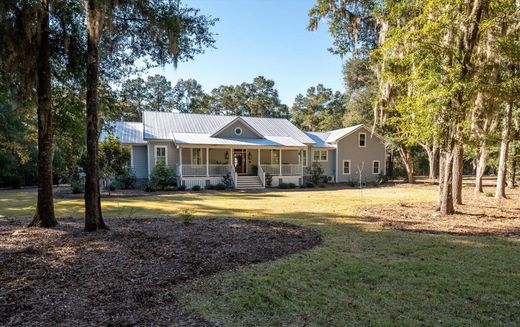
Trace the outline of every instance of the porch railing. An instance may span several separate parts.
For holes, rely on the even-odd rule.
[[[214,164],[210,164],[206,166],[206,164],[198,165],[182,164],[182,176],[187,177],[208,176],[206,175],[213,176],[225,176],[228,171],[228,165]]]
[[[278,175],[287,176],[300,176],[301,174],[301,166],[298,164],[282,164],[281,167],[281,175],[280,172],[280,165],[278,164],[263,164],[259,166],[263,169],[264,172],[274,176],[280,176]]]

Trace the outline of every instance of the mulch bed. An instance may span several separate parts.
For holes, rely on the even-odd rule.
[[[107,219],[111,230],[92,233],[82,232],[83,222],[78,219],[60,219],[60,226],[54,229],[25,228],[29,220],[2,218],[0,222],[0,325],[5,326],[204,326],[211,324],[182,310],[174,294],[177,285],[190,280],[247,265],[267,261],[310,248],[322,242],[319,234],[314,230],[278,222],[232,219],[194,219],[192,224],[183,224],[179,219]]]
[[[508,199],[498,200],[484,194],[474,194],[472,187],[464,187],[463,192],[463,205],[456,205],[456,214],[444,217],[435,211],[436,204],[431,202],[424,203],[410,202],[401,202],[397,205],[379,206],[374,206],[363,208],[361,214],[366,220],[376,223],[381,226],[398,230],[439,234],[470,235],[484,236],[491,235],[505,236],[520,235],[520,189],[507,189]],[[486,188],[485,191],[492,192],[495,188]]]

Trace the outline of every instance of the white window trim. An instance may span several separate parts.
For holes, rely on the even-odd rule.
[[[240,127],[238,126],[234,128],[234,131],[235,135],[240,136],[243,134],[243,129]],[[238,130],[241,132],[237,133],[237,131]]]
[[[381,171],[381,164],[380,160],[373,160],[372,165],[372,174],[375,175],[379,175]],[[374,171],[374,165],[377,161],[378,165],[378,171],[376,174]]]
[[[306,150],[302,150],[302,166],[304,167],[308,167],[308,151]]]
[[[163,145],[155,145],[154,148],[154,157],[155,165],[157,165],[157,149],[160,148],[164,148],[165,150],[165,165],[168,166],[168,147]]]
[[[203,159],[202,148],[190,148],[190,161],[191,165],[195,165],[202,166],[204,161]],[[200,164],[197,164],[192,161],[194,161],[193,152],[194,149],[199,149],[200,151]]]
[[[367,137],[365,132],[360,132],[358,135],[358,146],[362,148],[365,148],[366,146],[367,141]],[[364,135],[364,145],[360,145],[361,134],[362,135]]]
[[[351,171],[352,167],[351,160],[343,160],[342,163],[342,174],[345,175],[351,175]],[[345,170],[344,163],[347,162],[349,163],[349,172],[347,173],[345,173]]]
[[[328,162],[328,150],[313,150],[312,155],[312,160],[316,162]],[[321,153],[324,152],[325,152],[325,155],[326,159],[324,160],[321,159]],[[314,153],[319,153],[318,157],[319,159],[317,160],[316,161]]]

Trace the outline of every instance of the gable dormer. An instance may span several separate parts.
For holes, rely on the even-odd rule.
[[[219,130],[212,135],[212,137],[231,138],[264,138],[262,134],[257,131],[249,124],[245,120],[240,117],[236,118],[229,123],[224,126]]]

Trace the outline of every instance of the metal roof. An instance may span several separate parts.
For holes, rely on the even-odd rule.
[[[363,123],[358,125],[352,126],[340,129],[334,130],[329,132],[329,135],[326,140],[326,143],[334,143],[341,138],[353,132],[359,128],[363,127]]]
[[[312,147],[319,148],[333,148],[334,146],[330,144],[327,144],[326,141],[330,134],[330,132],[305,132],[305,134],[315,141],[315,143]]]
[[[213,137],[212,134],[190,133],[173,133],[173,139],[176,144],[208,145],[225,145],[248,146],[262,146],[285,147],[297,147],[299,148],[306,147],[306,145],[290,137],[278,136],[267,136],[264,138],[231,138]]]
[[[107,124],[100,134],[100,141],[104,140],[109,134],[114,136],[118,138],[122,144],[147,144],[143,137],[143,124],[140,122],[129,122],[117,121],[115,122],[111,122]]]
[[[213,134],[232,122],[238,117],[236,116],[206,115],[202,114],[174,113],[143,111],[144,139],[171,139],[171,133],[178,133]],[[242,116],[241,118],[265,138],[270,136],[287,137],[292,138],[301,143],[314,144],[313,140],[286,119],[251,117],[246,117]]]

